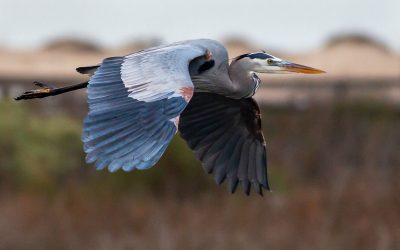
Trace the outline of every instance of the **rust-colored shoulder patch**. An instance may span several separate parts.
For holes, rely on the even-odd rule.
[[[182,87],[181,89],[180,87],[180,92],[183,97],[187,103],[188,102],[189,102],[193,95],[194,89],[191,87]]]

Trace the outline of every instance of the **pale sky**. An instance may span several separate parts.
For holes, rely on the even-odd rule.
[[[236,0],[173,0],[165,1],[147,0],[143,1],[133,0],[0,0],[0,46],[23,48],[33,48],[58,37],[75,36],[99,43],[104,46],[118,46],[136,39],[159,38],[167,42],[197,38],[206,38],[221,39],[232,36],[244,38],[268,49],[305,50],[320,46],[333,34],[355,31],[365,33],[375,37],[391,48],[400,51],[400,0],[336,0],[332,1],[316,0]]]

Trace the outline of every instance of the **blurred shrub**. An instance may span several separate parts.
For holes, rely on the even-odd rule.
[[[274,192],[261,199],[257,196],[245,197],[241,194],[229,195],[224,188],[217,187],[210,176],[206,175],[183,140],[177,135],[159,163],[149,170],[125,173],[121,171],[111,174],[106,171],[98,171],[84,163],[84,155],[80,138],[82,122],[62,115],[40,116],[30,102],[14,103],[2,102],[0,109],[0,249],[155,249],[165,247],[175,249],[399,249],[400,221],[399,211],[400,205],[400,109],[376,103],[336,103],[332,105],[316,105],[311,108],[299,110],[292,107],[263,107],[263,129],[267,143],[270,182]]]
[[[46,51],[61,51],[71,53],[97,53],[101,52],[101,48],[94,43],[86,40],[70,38],[66,37],[67,38],[61,38],[50,42],[46,45],[44,46],[43,50]]]
[[[0,165],[2,180],[6,180],[5,176],[11,177],[8,181],[18,185],[24,185],[49,188],[54,187],[61,178],[72,169],[80,167],[84,164],[82,154],[80,139],[80,126],[77,122],[62,116],[57,116],[49,118],[41,117],[36,117],[34,113],[27,112],[24,108],[24,104],[17,104],[3,101],[0,105]]]
[[[345,34],[347,33],[342,33],[331,37],[328,41],[326,45],[327,48],[330,48],[338,46],[338,45],[347,44],[362,45],[374,47],[386,52],[390,51],[389,50],[385,45],[385,44],[374,37],[359,33],[353,33]]]
[[[38,115],[27,107],[28,103],[0,102],[0,184],[25,189],[53,192],[58,190],[72,187],[77,185],[93,191],[102,193],[106,192],[119,193],[129,192],[133,190],[140,192],[162,192],[191,193],[203,190],[207,187],[207,178],[203,173],[199,163],[186,146],[185,142],[179,138],[174,139],[165,156],[155,167],[146,171],[135,171],[128,173],[121,171],[111,174],[107,171],[96,171],[93,167],[86,164],[81,139],[81,122],[62,115],[50,116]]]
[[[225,188],[216,187],[211,177],[205,173],[182,139],[177,135],[160,161],[151,169],[144,171],[134,171],[127,173],[121,171],[111,174],[107,171],[98,171],[85,163],[81,139],[81,121],[62,115],[45,116],[37,114],[27,103],[1,102],[0,107],[0,186],[11,188],[18,187],[22,190],[34,190],[45,191],[50,194],[62,190],[84,192],[89,192],[95,195],[106,195],[125,194],[131,192],[148,192],[181,195],[194,195],[211,189],[225,192]],[[273,190],[282,193],[287,193],[300,186],[309,185],[320,185],[327,188],[335,185],[342,178],[342,174],[351,171],[366,173],[374,168],[374,178],[381,178],[387,182],[393,182],[400,178],[400,129],[400,114],[397,108],[374,103],[338,103],[333,105],[319,106],[300,111],[289,107],[264,107],[263,124],[267,144],[270,182]]]

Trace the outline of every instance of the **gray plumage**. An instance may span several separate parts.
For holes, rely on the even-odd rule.
[[[127,171],[150,168],[157,163],[178,129],[207,172],[213,175],[216,182],[220,184],[227,180],[229,189],[233,194],[240,182],[244,192],[249,195],[251,186],[261,196],[263,188],[268,190],[266,145],[262,132],[260,110],[253,97],[261,82],[256,73],[280,73],[289,72],[312,73],[322,73],[322,71],[301,65],[290,63],[263,52],[245,54],[236,58],[230,63],[227,51],[223,45],[216,41],[207,39],[200,39],[180,42],[148,49],[120,57],[107,58],[97,65],[77,68],[78,73],[90,75],[90,81],[57,89],[41,83],[37,85],[41,88],[27,91],[15,100],[41,98],[87,87],[89,111],[85,119],[82,138],[87,162],[95,164],[97,169],[107,168],[111,173],[120,169]]]

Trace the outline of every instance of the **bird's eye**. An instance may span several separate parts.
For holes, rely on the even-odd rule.
[[[270,57],[268,60],[267,58],[267,63],[270,64],[272,64],[274,62]]]

